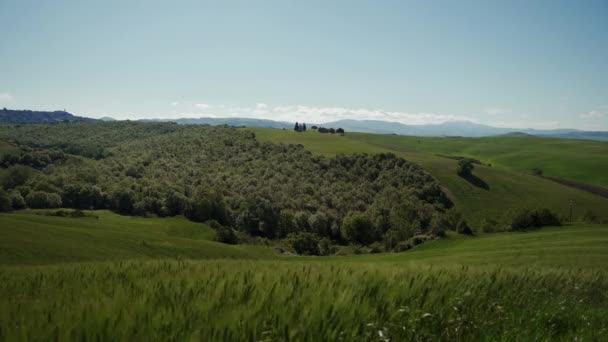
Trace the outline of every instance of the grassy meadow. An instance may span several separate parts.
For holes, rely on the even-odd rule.
[[[232,246],[210,241],[209,227],[179,218],[132,218],[105,212],[88,212],[89,217],[69,218],[39,215],[40,212],[25,211],[0,215],[0,265],[0,340],[22,341],[51,340],[308,340],[382,341],[391,340],[602,340],[608,337],[608,280],[605,267],[608,257],[608,226],[579,224],[521,233],[501,233],[474,238],[451,234],[445,239],[431,241],[408,252],[326,257],[279,256],[270,248],[250,246]]]
[[[550,208],[567,217],[569,216],[569,202],[574,201],[573,219],[577,220],[589,209],[602,218],[608,219],[608,199],[580,190],[562,185],[555,182],[505,167],[476,165],[473,173],[487,184],[487,189],[472,184],[456,174],[457,161],[439,156],[435,153],[462,155],[448,150],[429,153],[422,149],[413,147],[415,140],[428,141],[439,139],[448,147],[452,140],[458,141],[460,138],[424,138],[374,134],[348,133],[344,136],[318,133],[310,130],[304,133],[298,133],[288,130],[261,128],[248,128],[256,133],[256,139],[277,143],[301,144],[313,153],[330,156],[340,153],[373,153],[390,152],[420,165],[432,174],[442,185],[452,200],[469,221],[478,226],[485,217],[500,221],[508,210],[526,206],[541,206]],[[518,137],[488,138],[497,139],[495,143],[497,150],[504,139],[518,140]],[[586,167],[588,173],[601,174],[602,167]],[[571,144],[578,141],[562,139]],[[520,150],[516,146],[512,146],[516,152]],[[593,141],[592,144],[607,144]],[[555,148],[552,153],[556,153],[560,148]],[[486,163],[491,161],[482,159]],[[580,168],[585,168],[585,163]],[[555,139],[538,138],[549,140]]]
[[[200,259],[211,258],[257,258],[274,254],[271,250],[253,246],[241,245],[236,246],[220,244],[213,241],[215,232],[204,224],[191,222],[183,217],[175,217],[159,219],[117,215],[108,211],[87,212],[87,216],[80,218],[45,216],[43,210],[27,211],[0,215],[0,264],[29,264],[118,260],[160,258],[164,257]]]
[[[608,187],[608,157],[608,142],[604,141],[573,139],[566,139],[532,136],[501,136],[477,138],[453,137],[420,137],[388,135],[357,133],[350,133],[349,138],[382,146],[394,147],[433,154],[470,157],[479,159],[485,164],[490,164],[512,170],[528,173],[535,168],[542,169],[546,175],[567,178],[586,183],[604,187]]]

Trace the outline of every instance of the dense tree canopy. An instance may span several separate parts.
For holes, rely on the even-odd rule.
[[[0,124],[0,138],[34,154],[54,156],[34,165],[20,157],[5,159],[4,168],[29,168],[27,177],[9,177],[3,185],[7,192],[19,194],[30,207],[48,207],[63,206],[84,209],[108,208],[124,214],[169,216],[184,215],[194,221],[216,220],[222,225],[256,236],[282,238],[292,233],[305,232],[337,241],[365,244],[390,238],[393,244],[421,232],[432,232],[433,224],[451,204],[434,179],[420,167],[392,154],[363,154],[341,155],[331,158],[315,156],[298,145],[260,143],[252,132],[224,126],[178,125],[169,123],[100,122],[12,126]]]

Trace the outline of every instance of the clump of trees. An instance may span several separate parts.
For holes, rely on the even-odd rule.
[[[337,133],[342,135],[345,133],[344,129],[340,128],[337,129],[331,128],[320,127],[317,129],[319,133],[324,133],[335,134]]]
[[[457,170],[458,171],[456,171],[458,175],[464,178],[467,178],[472,176],[472,171],[474,167],[473,162],[473,160],[467,158],[463,158],[458,161]]]
[[[297,121],[295,124],[294,131],[299,132],[304,132],[308,129],[307,128],[305,123],[299,124]]]
[[[318,253],[322,254],[333,244],[383,245],[387,251],[417,235],[439,236],[447,229],[456,230],[458,222],[448,220],[451,203],[431,176],[420,167],[390,153],[370,155],[366,154],[338,155],[331,158],[315,156],[298,145],[262,143],[256,140],[254,133],[225,126],[177,125],[168,123],[99,122],[50,125],[0,126],[0,139],[7,140],[24,150],[29,148],[43,154],[48,150],[64,154],[40,169],[20,164],[7,166],[3,183],[5,208],[38,208],[110,209],[125,215],[184,216],[195,222],[217,221],[217,238],[223,242],[235,243],[239,234],[271,239],[285,239],[296,236],[308,247],[311,236],[318,240]],[[97,150],[107,151],[101,158],[82,151]],[[73,152],[73,146],[87,147]],[[305,253],[317,253],[314,248]]]
[[[561,226],[561,220],[558,214],[547,208],[539,209],[522,208],[518,210],[513,214],[510,225],[511,229],[516,231],[527,230],[533,228],[538,228],[544,226]]]

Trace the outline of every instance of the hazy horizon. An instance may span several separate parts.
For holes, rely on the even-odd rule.
[[[4,31],[0,54],[0,107],[40,110],[64,109],[78,115],[97,118],[108,116],[119,119],[165,118],[236,117],[321,123],[344,119],[390,121],[416,125],[460,120],[500,127],[518,128],[608,130],[608,20],[608,4],[604,1],[571,2],[567,1],[455,2],[393,1],[378,3],[369,1],[309,2],[302,3],[271,1],[258,2],[234,1],[217,3],[193,1],[162,2],[80,1],[33,2],[8,0],[0,3],[0,16]]]

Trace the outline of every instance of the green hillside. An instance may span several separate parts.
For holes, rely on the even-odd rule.
[[[387,135],[348,133],[344,136],[318,133],[314,131],[299,133],[288,130],[257,128],[248,128],[256,133],[256,139],[278,143],[302,144],[307,149],[314,153],[329,156],[341,153],[365,152],[370,153],[391,152],[420,165],[432,174],[445,188],[456,205],[470,221],[479,224],[483,218],[499,219],[508,210],[524,206],[545,206],[551,208],[564,215],[569,215],[569,202],[574,201],[574,219],[580,218],[586,210],[591,210],[604,218],[608,218],[608,199],[579,190],[558,184],[552,181],[500,167],[475,166],[474,174],[488,184],[489,190],[471,184],[456,174],[457,161],[413,148],[401,142],[401,139],[414,139],[416,138]],[[450,142],[445,138],[444,142]]]
[[[8,214],[0,214],[0,264],[29,264],[137,259],[162,258],[187,258],[191,259],[222,258],[250,258],[267,257],[274,254],[271,250],[259,247],[242,245],[233,246],[211,241],[216,233],[204,224],[191,222],[182,217],[161,218],[145,218],[119,215],[106,211],[87,212],[87,216],[82,218],[58,217],[42,215],[45,211],[22,211]]]
[[[529,173],[534,168],[542,169],[545,175],[563,177],[590,184],[608,187],[608,142],[588,140],[549,138],[533,136],[504,136],[477,138],[449,137],[419,137],[354,133],[349,133],[349,138],[378,145],[393,146],[401,149],[435,154],[472,157],[482,160],[483,163]]]
[[[380,337],[393,340],[537,340],[549,336],[553,340],[602,340],[607,338],[608,292],[604,266],[608,260],[608,225],[582,225],[550,228],[524,233],[501,233],[483,237],[465,238],[456,235],[428,243],[409,252],[341,257],[279,257],[268,248],[224,245],[206,240],[212,236],[206,227],[178,217],[167,219],[126,217],[103,211],[88,212],[89,218],[65,218],[44,216],[39,211],[0,215],[0,331],[0,340],[212,340],[376,340]],[[225,260],[188,260],[184,258]]]

